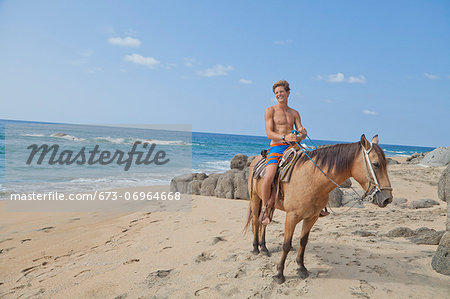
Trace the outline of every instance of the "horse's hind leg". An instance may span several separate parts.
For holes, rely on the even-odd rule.
[[[259,243],[259,229],[260,231],[259,224],[259,216],[261,208],[261,200],[256,194],[252,194],[251,202],[252,218],[252,224],[254,237],[253,240],[253,248],[252,253],[255,254],[259,254],[260,252],[258,247]],[[264,237],[264,232],[263,235]]]
[[[266,242],[265,238],[266,234],[266,230],[267,226],[265,225],[263,225],[263,230],[262,234],[261,241],[259,244],[261,248],[261,253],[262,251],[264,255],[269,256],[270,256],[270,254],[266,246]]]
[[[316,215],[316,217],[308,219],[304,219],[303,221],[302,230],[300,237],[300,244],[296,261],[297,263],[300,267],[297,271],[299,275],[301,278],[305,278],[309,275],[307,270],[305,266],[304,265],[304,256],[305,250],[308,240],[309,234],[311,229],[317,220],[318,218]]]
[[[285,261],[288,254],[292,247],[292,239],[294,231],[296,226],[300,220],[298,216],[291,212],[286,212],[285,228],[284,237],[284,241],[282,249],[282,256],[280,262],[277,267],[278,273],[273,278],[278,284],[284,283],[285,279],[283,272],[284,272]]]

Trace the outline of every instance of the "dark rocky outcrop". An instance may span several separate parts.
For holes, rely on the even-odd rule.
[[[202,181],[200,192],[200,195],[207,196],[214,196],[215,194],[215,189],[217,185],[217,182],[221,174],[210,174],[206,179]]]
[[[352,182],[350,178],[349,178],[340,185],[341,188],[350,188],[352,186]]]
[[[336,188],[329,193],[329,201],[328,205],[332,207],[338,207],[342,206],[342,203],[343,193],[340,189]]]
[[[447,203],[447,219],[446,230],[439,243],[438,249],[432,259],[431,265],[433,269],[439,273],[450,276],[450,194],[449,190],[450,186],[450,164],[444,171],[439,181],[438,186],[438,194],[439,198]]]
[[[417,200],[414,200],[408,203],[406,206],[407,207],[411,209],[429,208],[435,205],[439,205],[439,202],[436,201],[431,199],[421,199]]]
[[[399,164],[401,163],[396,160],[388,157],[387,159],[388,165],[392,165]]]
[[[248,156],[247,156],[243,154],[236,154],[232,159],[230,165],[230,169],[234,169],[243,170],[247,163]]]
[[[415,153],[406,159],[407,164],[408,163],[413,164],[418,164],[422,159],[425,155],[427,153]]]
[[[432,166],[444,166],[449,164],[450,162],[450,147],[439,147],[434,150],[430,152],[426,153],[420,162],[421,165]]]

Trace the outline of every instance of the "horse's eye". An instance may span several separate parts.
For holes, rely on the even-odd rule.
[[[372,163],[375,168],[377,168],[381,165],[377,162],[373,162],[375,163]]]

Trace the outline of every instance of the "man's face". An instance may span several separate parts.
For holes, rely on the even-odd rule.
[[[277,86],[274,91],[276,98],[279,103],[283,103],[287,102],[288,97],[290,92],[285,90],[286,89],[282,86]]]

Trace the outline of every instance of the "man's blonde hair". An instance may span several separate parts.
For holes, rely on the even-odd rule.
[[[287,92],[290,91],[289,83],[285,80],[280,80],[276,82],[273,86],[273,92],[275,92],[275,89],[280,86],[283,86]]]

